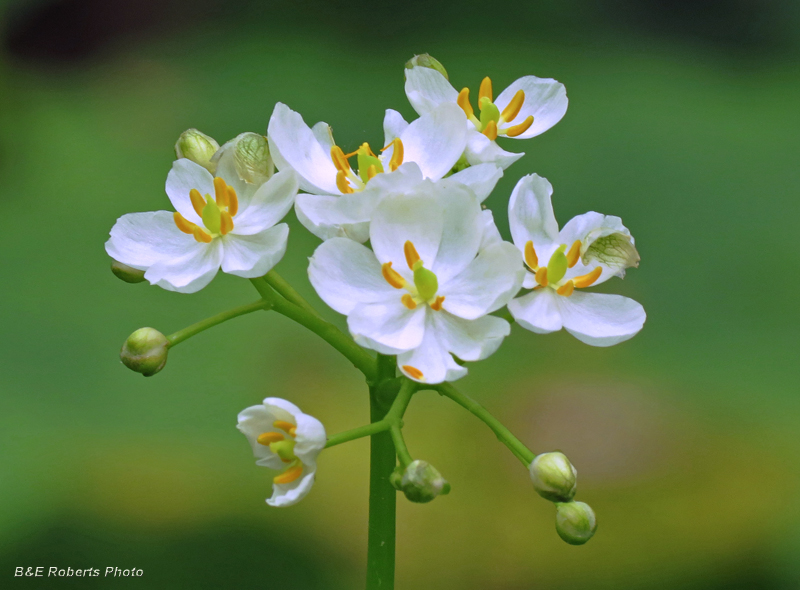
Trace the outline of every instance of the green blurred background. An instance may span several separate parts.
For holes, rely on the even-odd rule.
[[[193,126],[223,141],[243,131],[264,131],[274,102],[283,100],[311,122],[326,120],[344,149],[380,144],[383,108],[414,116],[403,93],[403,62],[415,53],[429,52],[444,62],[456,87],[475,87],[488,74],[498,89],[526,73],[555,78],[566,84],[571,105],[564,121],[539,138],[507,146],[528,154],[505,175],[489,202],[506,237],[505,205],[518,177],[536,171],[555,184],[555,211],[561,222],[590,209],[621,216],[638,240],[642,267],[602,287],[643,302],[649,321],[636,339],[610,349],[589,348],[563,333],[542,337],[517,329],[494,357],[472,366],[459,386],[482,402],[537,452],[562,448],[581,473],[578,498],[594,506],[601,525],[587,546],[569,547],[554,533],[554,507],[536,496],[526,473],[480,422],[432,392],[417,396],[406,419],[411,453],[434,463],[453,484],[453,493],[426,506],[398,500],[398,587],[456,589],[800,589],[800,480],[797,220],[800,214],[800,11],[793,0],[575,0],[517,4],[474,1],[385,3],[120,0],[5,1],[0,3],[0,199],[3,207],[0,372],[0,586],[15,588],[238,588],[348,589],[361,587],[365,571],[368,441],[359,441],[325,452],[313,492],[298,506],[282,510],[266,507],[272,474],[255,466],[245,439],[235,430],[236,412],[268,395],[290,398],[334,433],[367,422],[367,398],[360,376],[313,335],[279,317],[260,313],[229,322],[180,345],[161,374],[146,380],[122,367],[116,355],[127,334],[146,324],[168,333],[257,296],[248,282],[224,275],[192,297],[120,282],[109,271],[103,244],[115,219],[124,213],[169,208],[163,187],[178,134]],[[143,568],[142,579],[14,579],[15,566]],[[317,242],[291,215],[290,249],[277,269],[317,304],[304,267]]]

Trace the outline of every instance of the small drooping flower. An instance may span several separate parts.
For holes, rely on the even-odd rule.
[[[459,379],[468,370],[455,361],[453,354],[463,361],[476,361],[490,356],[510,332],[510,326],[505,320],[488,314],[506,305],[520,288],[524,273],[520,254],[511,244],[501,241],[490,216],[482,214],[478,200],[465,186],[454,184],[445,186],[425,180],[409,193],[385,197],[376,208],[370,227],[371,250],[347,238],[333,238],[320,245],[310,260],[309,276],[320,297],[333,309],[348,316],[348,327],[356,342],[384,354],[397,355],[397,363],[402,373],[416,381],[434,383]]]
[[[161,211],[127,214],[118,219],[106,244],[106,250],[112,258],[133,268],[146,271],[144,276],[150,283],[169,290],[187,293],[195,292],[206,286],[222,267],[223,272],[247,278],[263,276],[283,257],[287,245],[288,227],[285,223],[278,224],[292,206],[298,187],[296,176],[289,170],[275,175],[265,182],[251,183],[240,177],[233,157],[221,157],[216,165],[216,177],[203,167],[185,158],[175,161],[166,181],[166,192],[176,212]]]
[[[308,494],[314,482],[317,456],[324,448],[327,441],[325,429],[319,420],[302,412],[297,406],[281,398],[265,398],[262,404],[249,407],[239,413],[237,427],[247,438],[257,459],[256,464],[281,471],[273,480],[273,495],[265,501],[272,506],[280,507],[295,504]]]
[[[568,101],[564,86],[555,80],[526,76],[515,81],[494,99],[491,79],[487,76],[481,83],[478,96],[479,115],[476,115],[469,98],[469,87],[458,92],[440,72],[433,68],[417,66],[406,70],[405,92],[415,110],[421,115],[427,113],[443,104],[456,104],[462,108],[467,117],[469,130],[465,155],[468,164],[495,163],[505,169],[525,154],[507,152],[499,147],[495,141],[499,136],[525,140],[539,135],[557,124],[567,111]]]
[[[528,269],[523,286],[534,290],[510,302],[508,308],[518,324],[534,332],[543,334],[565,329],[581,341],[594,346],[609,346],[629,339],[642,329],[646,316],[643,306],[633,300],[619,295],[581,292],[580,289],[599,284],[614,276],[623,277],[627,268],[638,266],[639,256],[629,231],[622,223],[620,218],[592,212],[574,217],[560,231],[552,207],[552,187],[546,179],[534,174],[522,178],[515,187],[509,203],[509,222],[514,243],[523,254]]]
[[[383,196],[403,191],[425,179],[437,181],[450,174],[465,150],[467,133],[464,128],[464,114],[455,105],[443,105],[409,124],[395,111],[387,110],[384,122],[385,147],[376,155],[367,142],[348,155],[335,144],[330,127],[322,121],[310,129],[299,114],[278,102],[271,117],[268,132],[271,153],[280,171],[291,167],[298,175],[300,188],[310,194],[299,195],[296,202],[298,218],[308,230],[323,239],[340,236],[363,242],[368,238],[368,224],[372,211]],[[458,172],[449,176],[447,181],[468,185],[482,199],[487,197],[503,173],[496,166],[486,165],[477,170]],[[350,160],[356,157],[357,169],[352,168]]]

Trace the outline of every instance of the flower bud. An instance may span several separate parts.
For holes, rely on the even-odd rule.
[[[402,480],[404,471],[402,467],[398,465],[393,471],[388,478],[391,485],[398,491],[402,491]]]
[[[138,283],[146,280],[144,277],[145,271],[133,268],[118,261],[112,259],[111,269],[112,273],[120,279],[128,283]]]
[[[596,516],[590,506],[582,502],[573,502],[561,503],[557,505],[556,524],[556,528],[559,535],[565,542],[574,545],[581,545],[587,542],[594,534],[597,528]]]
[[[261,134],[250,132],[246,132],[227,142],[221,147],[212,159],[215,166],[232,167],[241,179],[250,184],[260,185],[267,181],[273,174],[275,169],[269,150],[267,138]]]
[[[555,502],[569,502],[575,495],[577,484],[576,480],[577,472],[565,455],[559,452],[549,452],[536,456],[529,468],[532,481],[538,494],[548,500]]]
[[[166,365],[169,341],[163,334],[153,328],[145,327],[137,330],[130,335],[123,346],[120,355],[121,361],[129,368],[146,376],[151,376],[159,372]]]
[[[424,54],[416,55],[405,64],[405,69],[410,69],[414,67],[425,67],[436,70],[449,80],[449,77],[445,68],[440,62],[428,54]]]
[[[219,144],[212,138],[196,129],[189,129],[182,133],[175,145],[176,158],[186,158],[204,167],[214,175],[216,164],[212,161],[212,158],[219,148]]]
[[[408,500],[417,503],[426,503],[431,501],[439,495],[447,495],[450,491],[450,485],[433,466],[426,462],[420,460],[416,460],[411,462],[405,470],[400,484],[405,495]]]

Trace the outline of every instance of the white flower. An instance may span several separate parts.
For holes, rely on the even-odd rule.
[[[470,165],[493,162],[505,169],[525,154],[507,152],[499,147],[495,141],[498,136],[525,139],[534,137],[546,131],[559,122],[567,110],[568,102],[564,86],[555,80],[526,76],[515,81],[493,100],[492,82],[487,76],[481,83],[478,100],[480,115],[476,116],[469,99],[469,89],[465,88],[459,93],[441,73],[429,67],[415,67],[406,70],[405,92],[415,110],[421,115],[427,113],[443,104],[457,104],[462,108],[470,122],[467,141],[466,158]]]
[[[442,105],[409,124],[395,111],[387,110],[384,122],[385,147],[377,156],[366,142],[356,151],[346,155],[334,142],[330,127],[323,121],[309,128],[298,113],[278,102],[271,117],[268,132],[271,153],[279,169],[291,168],[298,174],[301,189],[310,194],[298,196],[296,206],[298,217],[305,227],[322,239],[343,235],[364,243],[368,236],[368,221],[375,206],[384,195],[404,191],[425,179],[438,180],[450,174],[465,150],[467,133],[464,124],[464,113],[456,105]],[[502,171],[493,165],[486,165],[476,170],[466,170],[450,175],[446,181],[468,185],[482,199],[486,198],[502,175]],[[356,156],[357,171],[351,167],[349,159]]]
[[[371,250],[347,238],[332,238],[319,246],[310,261],[309,276],[320,297],[333,309],[348,316],[348,327],[356,342],[384,354],[396,355],[399,368],[407,376],[420,382],[437,383],[461,378],[468,371],[454,360],[453,354],[464,361],[480,360],[493,354],[511,328],[506,321],[488,314],[506,305],[519,289],[524,275],[520,253],[510,244],[501,241],[487,211],[482,214],[478,200],[466,187],[454,184],[444,186],[425,180],[411,193],[386,197],[376,208],[370,227]]]
[[[316,458],[327,442],[325,429],[317,419],[304,413],[294,404],[279,398],[266,398],[261,405],[251,406],[239,413],[237,428],[246,436],[252,447],[258,465],[281,471],[273,480],[273,495],[265,501],[272,506],[289,506],[298,502],[307,495],[313,485],[316,469]]]
[[[221,267],[224,272],[247,278],[263,276],[285,255],[289,227],[284,223],[276,225],[291,208],[297,189],[297,177],[289,170],[275,175],[261,185],[244,182],[236,172],[231,158],[221,158],[214,177],[203,167],[187,159],[175,160],[166,182],[166,192],[176,212],[161,211],[127,214],[118,219],[106,244],[106,251],[114,259],[134,268],[146,271],[144,277],[152,284],[171,290],[186,293],[196,292],[208,284]]]
[[[559,231],[551,203],[552,187],[547,180],[534,174],[522,178],[515,187],[509,203],[509,222],[514,243],[523,254],[528,269],[523,286],[534,291],[510,302],[507,308],[520,325],[536,333],[550,333],[564,328],[581,341],[594,346],[609,346],[627,340],[640,331],[647,317],[640,303],[619,295],[586,293],[576,290],[601,283],[613,276],[623,276],[626,268],[638,265],[639,257],[632,237],[619,218],[592,212],[577,216],[571,220]]]

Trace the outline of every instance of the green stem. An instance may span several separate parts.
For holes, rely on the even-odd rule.
[[[536,455],[531,451],[502,424],[477,402],[459,391],[451,383],[443,383],[438,385],[431,386],[431,388],[446,396],[472,413],[486,424],[496,435],[499,440],[508,447],[515,456],[528,468]]]
[[[226,311],[196,323],[183,329],[178,331],[167,337],[170,348],[193,336],[210,328],[233,318],[256,311],[261,310],[269,309],[272,304],[268,301],[261,299],[261,300]]]
[[[391,427],[391,423],[383,420],[346,431],[330,437],[327,442],[325,448],[328,448],[360,438],[373,435],[387,430]]]
[[[321,337],[348,359],[353,365],[363,373],[369,382],[376,382],[378,373],[376,360],[334,325],[279,296],[265,280],[259,279],[250,279],[264,300],[268,302],[273,310],[295,321]]]
[[[314,307],[310,304],[284,279],[273,269],[262,277],[271,287],[287,300],[315,315],[320,316]]]
[[[401,428],[393,424],[389,429],[396,452],[398,459],[404,468],[408,466],[413,460],[409,452],[404,439]]]

